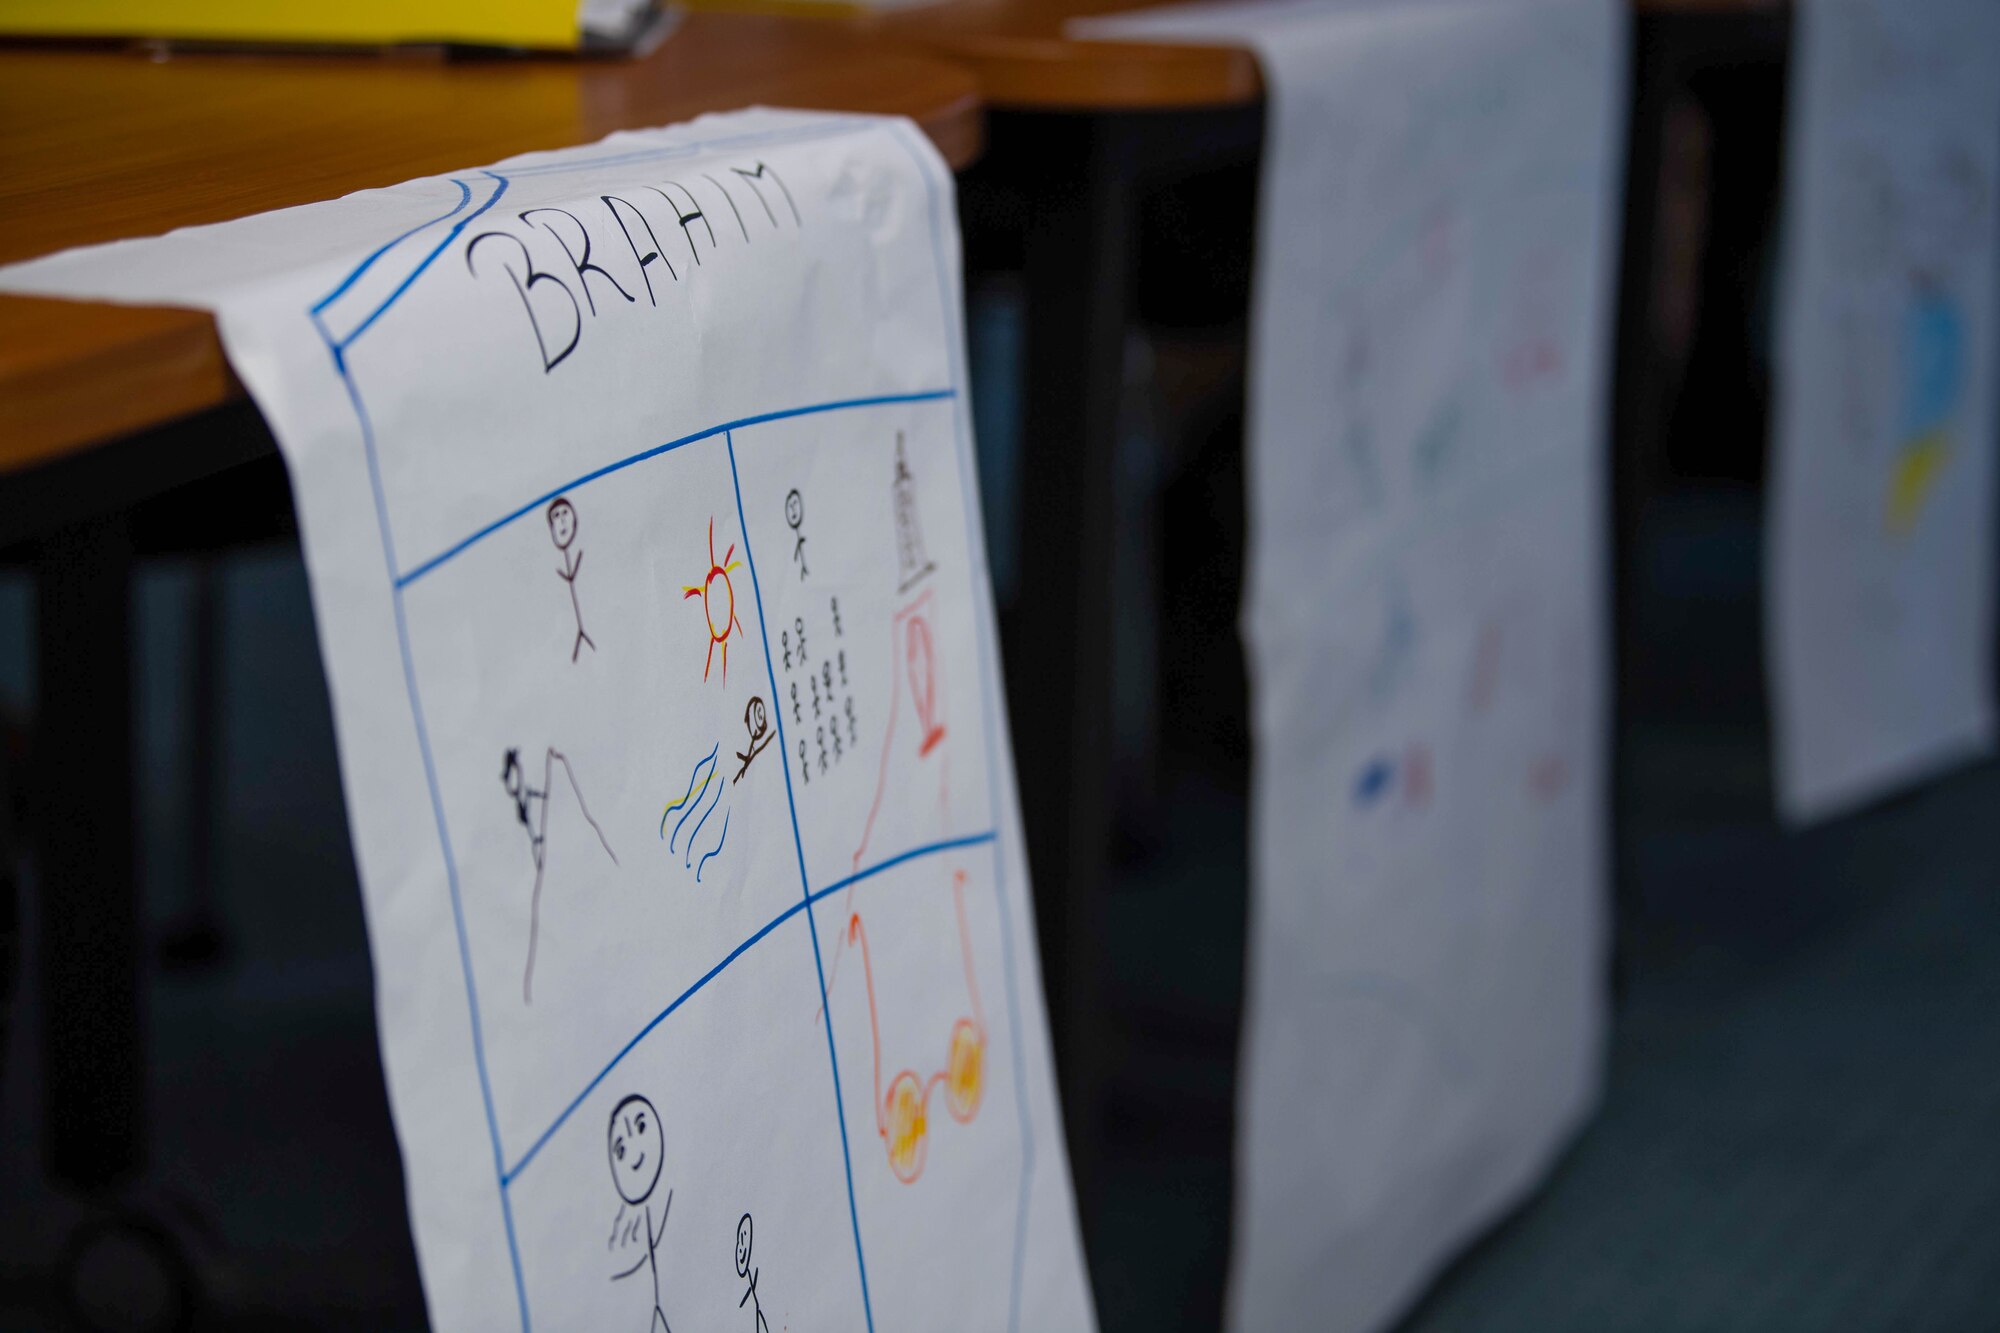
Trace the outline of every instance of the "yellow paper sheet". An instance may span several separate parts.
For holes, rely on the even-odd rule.
[[[266,0],[10,0],[0,7],[0,31],[17,35],[159,37],[198,40],[355,43],[360,44],[442,41],[573,49],[579,42],[575,0],[343,0],[339,3],[297,4]]]

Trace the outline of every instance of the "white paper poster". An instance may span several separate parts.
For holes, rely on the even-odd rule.
[[[1995,181],[2000,165],[2000,6],[1989,0],[1803,0],[1796,8],[1787,158],[1784,261],[1768,513],[1766,637],[1772,693],[1778,804],[1785,817],[1804,821],[1849,808],[1991,746],[1993,739],[1994,419]]]
[[[953,181],[919,130],[900,120],[749,111],[162,238],[73,253],[0,274],[5,289],[206,305],[289,461],[332,696],[376,971],[380,1036],[431,1317],[440,1330],[1090,1329],[1092,1323],[1052,1079],[971,453]]]
[[[1609,304],[1623,136],[1625,41],[1622,0],[1534,4],[1294,5],[1143,17],[1091,31],[1236,37],[1259,51],[1269,96],[1252,318],[1245,642],[1253,690],[1253,890],[1229,1322],[1234,1329],[1378,1330],[1393,1322],[1452,1253],[1531,1188],[1596,1100],[1604,1026],[1605,436]]]

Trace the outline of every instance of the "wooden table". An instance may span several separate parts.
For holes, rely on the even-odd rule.
[[[512,60],[450,63],[419,58],[182,56],[158,63],[128,52],[0,47],[0,264],[66,248],[221,220],[485,163],[514,153],[586,143],[617,129],[656,126],[752,103],[908,115],[922,126],[955,167],[976,158],[981,140],[980,106],[972,76],[951,64],[840,28],[741,15],[693,15],[650,57],[637,61]],[[207,314],[0,297],[0,474],[241,397]]]
[[[288,495],[270,436],[226,362],[210,315],[198,312],[0,296],[0,550],[33,563],[37,578],[37,694],[32,832],[43,910],[36,913],[45,1064],[44,1149],[51,1176],[73,1188],[116,1189],[143,1163],[144,1119],[134,795],[130,580],[133,552],[166,544],[200,547],[231,536],[246,506],[289,518]],[[972,76],[951,64],[850,31],[747,16],[693,15],[653,55],[638,61],[507,60],[453,63],[427,58],[189,55],[156,62],[132,51],[0,47],[0,262],[323,199],[522,153],[588,142],[618,128],[655,126],[754,103],[909,115],[957,167],[975,158],[982,142],[982,113]]]
[[[941,3],[854,21],[858,28],[951,58],[975,72],[987,106],[1017,109],[1128,111],[1242,106],[1261,103],[1264,90],[1255,54],[1240,46],[1076,40],[1065,33],[1070,20],[1155,7],[1159,0],[947,0]]]
[[[691,0],[696,9],[788,15],[824,19],[950,59],[975,73],[988,108],[1126,111],[1246,106],[1262,102],[1262,74],[1252,51],[1239,46],[1077,40],[1066,33],[1070,21],[1151,8],[1174,0],[949,0],[898,11],[860,13],[812,0]],[[1740,14],[1783,10],[1792,0],[1630,0],[1636,14]]]

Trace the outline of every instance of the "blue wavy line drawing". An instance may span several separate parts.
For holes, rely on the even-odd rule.
[[[683,796],[665,808],[660,825],[660,836],[666,837],[666,821],[676,809],[687,808],[680,822],[676,824],[674,837],[670,842],[670,850],[674,847],[681,826],[698,803],[699,796],[713,777],[716,758],[719,751],[719,741],[692,769],[687,790]]]
[[[684,857],[684,867],[690,867],[692,863],[692,850],[694,841],[720,801],[724,789],[727,784],[723,782],[713,782],[714,793],[696,826],[689,836],[689,844]],[[682,818],[683,823],[688,816],[684,814]],[[670,850],[673,845],[670,840]]]
[[[696,867],[696,882],[700,882],[702,870],[710,859],[719,854],[725,842],[729,825],[729,813],[725,811],[725,821],[716,847],[702,857]]]

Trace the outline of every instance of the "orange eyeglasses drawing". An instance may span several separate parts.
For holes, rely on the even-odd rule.
[[[721,560],[717,562],[713,549],[713,521],[711,517],[708,527],[708,554],[710,565],[701,585],[684,585],[684,600],[699,597],[703,602],[709,637],[703,680],[707,680],[717,645],[722,649],[723,678],[726,684],[728,639],[733,635],[742,635],[742,628],[737,618],[731,573],[741,567],[742,562],[734,560],[734,544],[729,546]],[[726,608],[719,624],[714,612],[719,599]],[[718,580],[722,588],[721,595],[714,592]]]
[[[942,1084],[946,1111],[955,1121],[966,1125],[976,1117],[983,1098],[987,1035],[977,986],[963,894],[966,872],[958,870],[953,873],[953,889],[967,989],[973,1014],[959,1017],[952,1025],[943,1068],[922,1077],[907,1067],[893,1077],[885,1094],[882,1085],[881,1043],[875,986],[865,930],[859,913],[851,914],[845,934],[849,942],[859,946],[869,1004],[877,1127],[885,1146],[889,1168],[902,1183],[912,1184],[921,1176],[927,1155],[929,1097]]]

